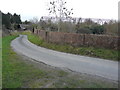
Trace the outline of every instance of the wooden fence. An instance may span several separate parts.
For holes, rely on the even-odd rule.
[[[69,44],[75,46],[91,46],[101,48],[117,49],[120,49],[120,37],[118,36],[101,35],[87,34],[83,34],[71,33],[55,32],[49,32],[42,30],[35,30],[34,33],[35,34],[39,35],[40,37],[48,42],[50,42],[60,44]]]

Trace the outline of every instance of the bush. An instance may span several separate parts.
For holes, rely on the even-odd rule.
[[[20,29],[21,29],[20,25],[19,24],[15,24],[14,27],[15,30]]]
[[[92,33],[90,29],[86,28],[82,28],[78,29],[76,33],[89,34],[91,34]]]
[[[92,26],[91,29],[92,33],[95,34],[103,34],[105,29],[104,28],[104,27],[100,25],[95,25],[97,26]]]
[[[51,24],[50,29],[52,31],[57,31],[58,29],[58,28],[56,24]]]

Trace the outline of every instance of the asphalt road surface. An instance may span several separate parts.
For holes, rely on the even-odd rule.
[[[43,48],[31,43],[32,42],[29,42],[26,35],[21,35],[15,39],[11,42],[11,47],[12,45],[13,50],[24,55],[36,60],[37,61],[39,61],[52,66],[66,68],[71,70],[74,71],[78,72],[83,73],[94,75],[100,76],[105,78],[113,80],[118,81],[118,63],[117,61],[113,61],[102,59],[89,57],[77,55],[70,54],[56,51],[47,49],[45,48]]]

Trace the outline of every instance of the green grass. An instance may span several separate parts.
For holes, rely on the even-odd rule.
[[[3,50],[2,53],[3,65],[2,65],[3,70],[2,75],[3,73],[2,77],[3,75],[2,80],[3,81],[2,84],[3,86],[1,87],[6,88],[17,88],[22,86],[24,82],[31,81],[33,79],[41,78],[41,77],[45,75],[45,72],[35,68],[32,66],[24,63],[19,56],[15,55],[17,54],[11,50],[10,45],[11,40],[15,39],[18,36],[7,36],[3,38],[2,47],[3,45],[2,50]]]
[[[35,44],[39,46],[40,46],[51,49],[63,52],[75,54],[80,55],[88,56],[100,58],[112,60],[118,61],[118,51],[116,50],[101,48],[87,47],[74,47],[70,45],[61,45],[57,44],[49,43],[46,42],[36,35],[32,34],[29,32],[25,32],[22,34],[27,34],[28,36],[29,41],[30,41]],[[120,54],[120,51],[119,52]]]

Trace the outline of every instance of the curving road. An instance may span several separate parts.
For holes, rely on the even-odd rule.
[[[39,61],[47,64],[53,66],[58,67],[62,67],[67,68],[73,71],[95,75],[103,77],[109,79],[118,81],[118,62],[108,60],[104,60],[97,58],[88,57],[84,56],[76,55],[65,53],[60,52],[51,50],[44,48],[38,46],[33,44],[30,42],[28,40],[26,35],[20,35],[20,36],[13,40],[11,43],[12,48],[17,52],[18,52],[24,55],[36,60],[37,61]]]

